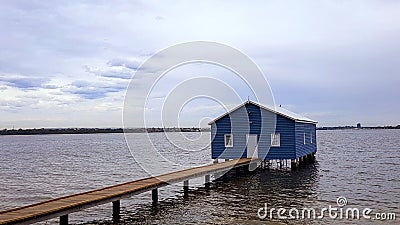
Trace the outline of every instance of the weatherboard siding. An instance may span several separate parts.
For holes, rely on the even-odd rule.
[[[280,115],[277,115],[277,120],[276,129],[275,133],[279,133],[280,135],[280,147],[271,147],[267,155],[266,159],[291,159],[295,158],[295,143],[294,139],[295,135],[295,123],[294,121]],[[269,139],[270,141],[270,136]]]
[[[211,135],[212,139],[211,143],[212,155],[212,159],[219,158],[224,159],[247,158],[247,134],[257,134],[258,148],[258,155],[260,159],[294,159],[311,153],[316,151],[316,139],[315,124],[309,123],[302,123],[278,114],[272,112],[253,104],[249,103],[238,109],[216,120],[211,126]],[[271,147],[271,133],[280,133],[280,147]],[[225,147],[224,138],[225,134],[233,134],[233,147]],[[306,140],[310,141],[310,132],[313,132],[313,143],[309,143],[303,144],[303,135],[306,131]]]
[[[246,144],[246,135],[249,129],[245,109],[238,109],[238,110],[229,115],[227,115],[221,118],[215,123],[212,126],[212,130],[216,129],[215,134],[212,141],[212,158],[224,158],[222,159],[245,158],[246,156],[246,150],[245,152]],[[233,147],[225,147],[224,138],[225,134],[233,134]],[[232,124],[235,127],[231,127]]]
[[[296,132],[295,130],[296,135],[295,140],[296,138],[296,158],[302,157],[309,154],[313,153],[317,151],[316,138],[316,125],[314,124],[308,123],[304,123],[296,122],[295,127]],[[311,134],[312,132],[312,136],[313,140],[311,144]],[[304,133],[305,135],[305,145],[304,142]]]

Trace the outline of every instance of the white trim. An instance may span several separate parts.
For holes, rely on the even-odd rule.
[[[281,146],[281,142],[280,133],[271,133],[271,147],[279,147]],[[278,143],[275,143],[276,142]]]
[[[303,136],[303,145],[307,144],[306,143],[306,133],[304,131]]]
[[[231,110],[225,113],[213,120],[208,123],[208,125],[210,125],[214,123],[218,120],[229,114],[230,114],[239,109],[247,103],[248,102],[245,102],[235,107]]]
[[[233,135],[231,134],[225,134],[224,137],[224,146],[227,147],[233,147]],[[227,144],[227,137],[230,136],[230,144]]]
[[[258,135],[256,134],[246,134],[246,144],[247,158],[258,158]],[[248,154],[250,153],[249,150],[248,146],[249,142],[249,137],[255,137],[256,143],[255,150],[254,148],[253,154]]]

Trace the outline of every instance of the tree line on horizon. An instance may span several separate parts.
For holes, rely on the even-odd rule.
[[[196,127],[188,128],[165,128],[154,127],[150,128],[125,128],[127,129],[119,128],[42,128],[38,129],[34,128],[30,129],[6,129],[0,130],[0,135],[30,135],[51,134],[81,134],[104,133],[144,133],[167,132],[195,132],[210,131],[210,128],[194,128]]]
[[[43,128],[35,129],[37,128],[27,129],[6,129],[0,130],[0,135],[29,135],[52,134],[83,134],[106,133],[145,133],[168,132],[209,132],[211,128],[198,128],[194,127],[178,128],[167,128],[153,127],[151,128],[125,128],[127,129],[119,128]],[[367,127],[345,126],[317,127],[317,130],[335,130],[358,129],[400,129],[400,125],[395,126],[375,126]]]

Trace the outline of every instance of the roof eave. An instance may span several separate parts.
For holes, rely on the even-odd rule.
[[[295,120],[295,122],[304,123],[308,123],[317,124],[318,122],[317,121],[313,121],[301,120]]]
[[[244,106],[246,104],[252,101],[246,101],[235,107],[229,111],[216,118],[208,123],[208,125],[212,125],[214,123],[218,120],[226,116],[227,115],[228,115]]]
[[[248,100],[249,101],[244,102],[231,110],[213,120],[208,123],[208,125],[212,125],[213,124],[220,119],[228,115],[237,110],[245,105],[249,103],[257,106],[263,109],[271,112],[277,115],[280,115],[296,122],[307,123],[317,124],[318,123],[317,121],[307,120],[300,120],[287,115],[283,113],[279,112],[273,106],[273,109],[267,107],[259,103]]]

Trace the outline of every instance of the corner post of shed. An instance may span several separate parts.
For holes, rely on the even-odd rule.
[[[297,160],[295,159],[291,159],[291,168],[294,169],[297,167]]]
[[[298,162],[299,160],[299,166],[302,166],[304,163],[304,158],[303,157],[299,157]]]

